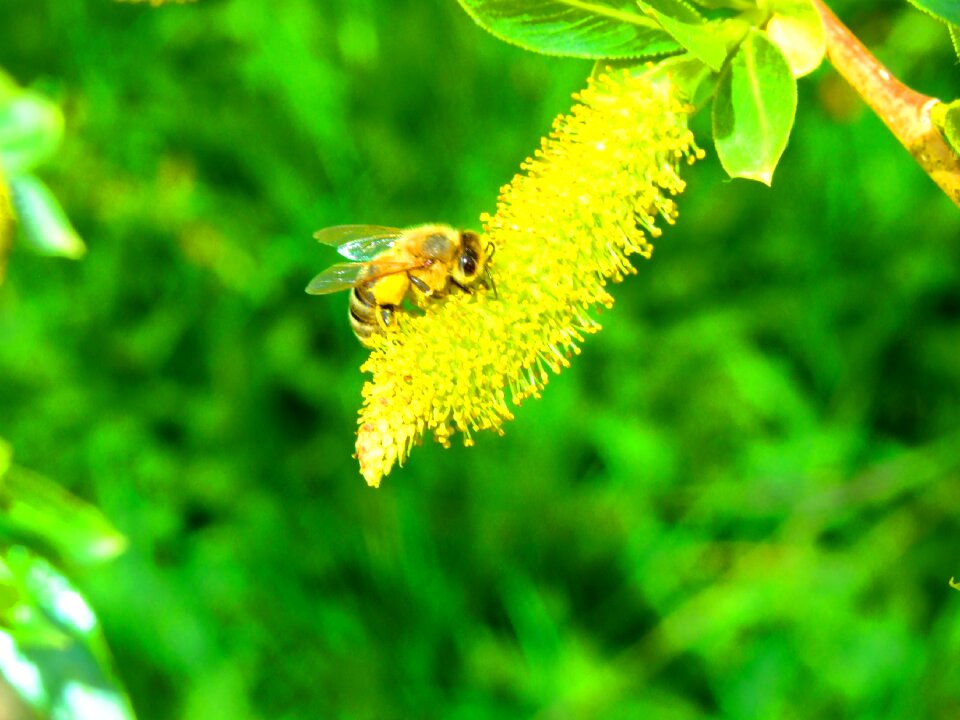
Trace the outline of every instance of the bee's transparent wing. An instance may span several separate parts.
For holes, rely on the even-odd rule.
[[[355,261],[364,261],[371,260],[384,251],[392,247],[403,232],[399,229],[389,227],[369,225],[343,225],[328,228],[318,231],[314,236],[320,243],[335,247],[342,256]]]
[[[423,262],[408,261],[404,262],[378,261],[374,262],[342,263],[331,266],[313,278],[306,288],[307,293],[315,295],[327,294],[342,291],[356,286],[362,271],[369,269],[362,279],[363,284],[371,284],[384,277],[403,272],[424,268]]]
[[[305,289],[308,294],[319,295],[337,292],[352,288],[355,284],[361,271],[367,266],[363,263],[341,263],[332,266],[315,276]]]

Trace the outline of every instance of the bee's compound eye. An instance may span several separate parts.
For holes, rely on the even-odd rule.
[[[460,257],[459,265],[461,271],[465,277],[471,277],[477,272],[477,264],[476,259],[472,254],[466,253]]]

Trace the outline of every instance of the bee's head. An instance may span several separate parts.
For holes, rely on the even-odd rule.
[[[487,263],[491,255],[492,243],[484,247],[481,243],[480,237],[477,233],[470,231],[463,231],[461,235],[461,247],[460,252],[451,271],[452,279],[463,288],[470,288],[487,277]]]

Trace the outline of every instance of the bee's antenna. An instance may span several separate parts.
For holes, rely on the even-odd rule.
[[[489,283],[494,295],[494,299],[499,299],[495,283],[491,274],[488,267],[486,268],[484,273],[485,277],[485,282]],[[492,252],[491,255],[492,258]]]
[[[485,283],[488,283],[492,290],[495,298],[499,300],[495,283],[489,269],[489,264],[493,257],[496,251],[496,245],[492,242],[488,242],[486,248],[487,254],[484,273],[485,279]]]

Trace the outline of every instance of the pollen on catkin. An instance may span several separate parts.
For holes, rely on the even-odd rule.
[[[167,4],[183,4],[195,2],[197,0],[116,0],[117,2],[139,4],[148,4],[154,7],[158,7]]]
[[[576,96],[571,113],[559,117],[533,157],[524,162],[520,172],[500,193],[496,213],[480,217],[486,237],[497,247],[489,268],[497,291],[486,288],[472,294],[456,293],[427,305],[421,313],[404,314],[396,328],[382,334],[361,370],[373,375],[364,385],[356,448],[361,474],[375,488],[395,464],[402,464],[427,431],[446,447],[455,433],[463,433],[465,444],[472,444],[472,433],[486,429],[501,433],[504,421],[514,418],[510,407],[540,393],[552,374],[568,366],[585,336],[600,329],[593,312],[614,303],[606,284],[635,272],[629,256],[651,257],[651,239],[661,235],[657,222],[673,223],[677,213],[673,196],[685,189],[678,168],[703,156],[686,124],[690,109],[676,96],[667,80],[625,73],[599,76]]]
[[[13,208],[9,190],[6,180],[0,167],[0,286],[4,281],[6,273],[7,259],[13,240]]]

